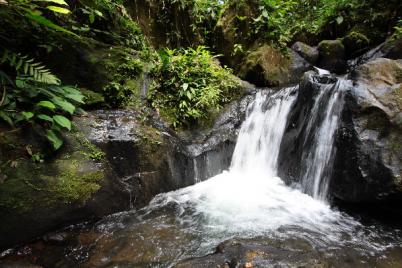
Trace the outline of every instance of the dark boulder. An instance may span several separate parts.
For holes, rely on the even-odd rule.
[[[329,194],[334,198],[345,202],[381,204],[395,200],[402,200],[402,183],[401,176],[402,152],[401,148],[402,140],[402,104],[401,99],[402,85],[402,62],[394,60],[380,58],[363,65],[350,74],[347,79],[337,78],[324,78],[312,72],[306,73],[300,85],[298,96],[290,113],[288,122],[282,142],[279,160],[279,175],[289,183],[299,182],[303,175],[305,162],[304,155],[315,146],[314,135],[318,130],[318,123],[326,113],[325,94],[317,106],[316,100],[319,93],[327,86],[333,91],[337,86],[343,92],[344,102],[340,115],[339,124],[335,133],[334,148],[332,166],[326,169],[325,174],[329,179]]]
[[[319,52],[318,67],[322,68],[334,73],[341,74],[346,72],[347,65],[346,61],[345,48],[341,40],[324,40],[319,43],[318,48]]]
[[[135,112],[125,111],[98,111],[76,119],[75,124],[78,131],[66,135],[65,145],[58,153],[43,163],[36,163],[21,156],[10,165],[5,162],[1,171],[4,178],[0,184],[0,211],[2,218],[0,225],[0,248],[31,239],[57,228],[81,221],[99,218],[115,212],[144,206],[158,193],[169,191],[192,184],[193,170],[192,161],[187,156],[185,147],[172,135],[149,124],[143,123]],[[2,140],[0,153],[3,159],[13,158],[8,149],[10,143],[14,148],[29,142],[25,133],[10,135],[7,143]]]
[[[298,82],[304,73],[313,67],[297,53],[291,50],[286,54],[268,45],[264,45],[249,53],[241,67],[239,74],[241,78],[254,84],[261,87],[265,87],[282,86],[294,84]]]
[[[369,40],[364,34],[354,31],[353,31],[349,33],[342,39],[342,42],[345,48],[347,58],[352,58],[358,56],[362,54],[366,51],[368,50],[370,41]]]
[[[402,62],[387,59],[379,58],[357,68],[350,76],[354,83],[353,90],[347,92],[343,111],[336,141],[337,152],[334,165],[334,171],[331,182],[331,194],[342,201],[378,203],[398,199],[402,200],[402,175],[401,171],[402,161],[402,100]]]
[[[303,58],[311,64],[314,65],[316,64],[319,56],[319,53],[317,49],[318,48],[312,47],[302,42],[300,42],[298,41],[291,46],[292,50],[296,52]]]

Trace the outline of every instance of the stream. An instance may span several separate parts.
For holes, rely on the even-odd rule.
[[[241,127],[229,170],[209,179],[179,190],[158,195],[145,208],[111,215],[95,223],[87,223],[73,226],[49,236],[48,242],[42,241],[3,253],[7,262],[19,259],[36,262],[46,267],[171,267],[177,265],[181,267],[216,267],[211,264],[192,262],[199,257],[214,253],[217,246],[224,241],[237,241],[243,245],[253,245],[258,258],[250,258],[251,267],[402,267],[402,235],[400,230],[385,226],[373,220],[364,222],[331,206],[328,197],[328,173],[331,169],[334,135],[343,101],[342,92],[347,86],[347,81],[341,79],[335,88],[326,87],[316,98],[312,117],[308,120],[307,135],[314,141],[314,145],[304,153],[302,169],[304,175],[298,184],[286,185],[278,175],[278,157],[289,113],[297,96],[297,87],[289,87],[276,92],[266,91],[257,93],[254,101],[249,105],[246,118]],[[318,126],[317,131],[310,133],[311,125]],[[227,267],[244,267],[231,264],[229,258]]]

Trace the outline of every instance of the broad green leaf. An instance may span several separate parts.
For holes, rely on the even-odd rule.
[[[53,98],[53,100],[52,101],[59,107],[63,110],[71,114],[73,114],[75,110],[75,106],[71,104],[71,103],[64,100],[60,98]]]
[[[49,116],[44,114],[40,114],[36,116],[38,118],[45,121],[53,122],[53,119]]]
[[[55,121],[58,125],[67,129],[70,131],[71,129],[71,121],[65,117],[60,115],[57,115],[53,116],[54,123]]]
[[[12,118],[5,112],[1,111],[0,112],[0,118],[7,122],[9,125],[14,126]]]
[[[34,115],[32,112],[21,112],[21,115],[27,120],[31,119]]]
[[[60,26],[55,24],[51,21],[42,16],[36,14],[30,10],[28,9],[26,9],[27,13],[24,16],[40,24],[55,30],[59,31],[73,35],[77,36],[75,33],[71,32]]]
[[[68,4],[63,0],[38,0],[36,1],[43,2],[50,2],[62,5],[64,5],[68,6]]]
[[[342,24],[342,23],[344,20],[345,19],[341,16],[338,16],[336,19],[336,21],[338,25]]]
[[[42,107],[49,108],[47,109],[54,110],[56,107],[52,102],[48,101],[39,101],[41,102],[37,103],[37,106]]]
[[[47,9],[51,10],[58,13],[66,14],[70,13],[70,10],[68,9],[56,6],[47,6]]]
[[[103,13],[98,10],[94,10],[94,13],[98,16],[103,17]]]
[[[81,94],[68,94],[64,96],[67,98],[73,100],[79,103],[84,104],[84,96]]]
[[[54,149],[57,150],[60,148],[63,143],[63,140],[59,137],[57,135],[54,131],[50,130],[48,130],[46,135],[47,139],[51,142]]]
[[[90,25],[91,24],[93,24],[95,20],[95,14],[94,13],[90,13],[89,16]]]
[[[182,86],[183,90],[187,90],[189,86],[189,84],[188,83],[184,83]]]

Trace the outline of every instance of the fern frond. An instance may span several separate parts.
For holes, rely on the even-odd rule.
[[[16,71],[21,73],[25,75],[29,75],[37,82],[48,84],[60,85],[60,80],[45,67],[41,62],[35,62],[34,58],[29,59],[26,55],[24,56],[19,53],[15,53],[7,50],[5,50],[2,57],[0,62],[3,63],[8,62],[9,65],[15,68]]]

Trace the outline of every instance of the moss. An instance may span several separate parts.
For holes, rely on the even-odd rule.
[[[48,188],[44,189],[50,193],[49,198],[44,201],[50,205],[56,203],[60,201],[65,203],[80,202],[82,203],[86,201],[90,198],[92,194],[99,190],[101,186],[98,184],[103,180],[104,176],[103,172],[99,170],[82,174],[78,171],[78,164],[74,163],[72,168],[61,173],[59,177],[47,176],[42,177],[47,182],[47,187]]]
[[[351,56],[356,54],[365,49],[369,46],[370,42],[366,35],[356,31],[350,31],[342,40],[342,42],[345,47],[347,54]]]
[[[83,94],[85,97],[85,106],[88,107],[92,107],[102,105],[105,101],[105,100],[104,96],[99,93],[91,91],[91,90],[84,89],[80,89],[80,90]]]
[[[49,209],[60,206],[67,203],[85,203],[94,193],[100,189],[100,183],[104,177],[103,171],[98,169],[86,170],[82,161],[59,160],[49,166],[35,165],[28,163],[23,163],[17,168],[10,168],[4,171],[7,178],[0,186],[0,210],[5,211],[13,211],[19,213],[30,212],[41,209]]]
[[[343,52],[345,49],[344,44],[343,46],[342,40],[338,39],[339,40],[324,40],[319,43],[318,48],[319,51],[326,56],[330,56],[333,55],[335,56],[339,54],[343,54]]]
[[[289,73],[288,72],[291,61],[289,57],[285,55],[280,51],[268,45],[265,45],[250,53],[247,58],[239,74],[243,78],[259,85],[264,86],[277,86],[283,83],[288,80]],[[263,73],[261,77],[255,78],[260,75],[259,73]]]

